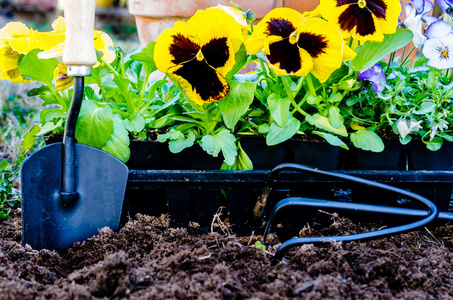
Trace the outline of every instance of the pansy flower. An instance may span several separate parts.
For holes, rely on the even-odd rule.
[[[54,58],[62,56],[64,51],[65,29],[64,17],[60,17],[52,23],[53,32],[47,32],[39,33],[39,38],[44,39],[53,40],[52,46],[44,48],[39,48],[46,50],[39,53],[38,56],[39,58],[44,59]],[[104,32],[95,30],[94,33],[94,41],[95,49],[103,53],[102,59],[109,63],[113,62],[116,57],[115,51],[112,49],[113,43],[110,37]],[[61,37],[57,44],[56,40],[57,37]],[[98,65],[97,63],[95,67]]]
[[[357,76],[357,78],[366,80],[371,82],[373,88],[376,94],[380,93],[384,91],[384,84],[387,84],[385,74],[383,73],[383,69],[381,65],[379,64],[375,64],[374,66],[364,71]]]
[[[341,34],[334,26],[319,18],[306,18],[298,12],[289,8],[276,8],[269,13],[257,24],[252,35],[247,41],[246,45],[247,49],[250,54],[255,54],[263,51],[267,58],[271,67],[277,75],[283,75],[287,74],[291,75],[304,76],[310,72],[322,82],[326,81],[332,72],[341,66],[343,55],[343,40]]]
[[[446,22],[441,20],[438,21],[428,26],[425,33],[428,39],[425,43],[422,52],[425,57],[429,59],[426,65],[439,69],[448,69],[453,68],[453,26]]]
[[[385,34],[391,34],[395,32],[398,22],[398,18],[401,12],[401,5],[399,0],[320,0],[320,12],[325,19],[338,25],[344,37],[352,36],[356,39],[361,40],[382,41]]]
[[[9,80],[15,83],[26,82],[30,81],[20,76],[18,68],[18,60],[22,52],[18,52],[10,43],[17,39],[26,38],[31,40],[34,34],[33,30],[28,28],[25,24],[18,22],[10,22],[0,29],[0,78]]]
[[[453,15],[453,0],[436,0],[436,2],[441,9],[448,14]]]
[[[397,127],[399,134],[400,134],[402,139],[405,139],[406,136],[412,132],[418,132],[422,127],[421,125],[422,121],[417,121],[413,119],[409,120],[401,119],[397,122]]]
[[[431,128],[429,137],[430,136],[429,140],[432,141],[436,135],[436,134],[439,129],[442,133],[444,129],[448,129],[448,127],[449,123],[445,120],[441,119],[435,120],[433,118],[429,117],[428,116],[429,126]]]
[[[74,77],[69,77],[67,74],[67,66],[60,62],[54,71],[54,78],[56,82],[55,86],[56,90],[62,91],[63,90],[67,89],[72,86],[74,81]]]
[[[62,16],[52,23],[52,31],[44,32],[33,31],[33,35],[32,38],[26,36],[17,38],[10,41],[11,46],[18,52],[22,54],[26,54],[33,49],[38,49],[47,50],[51,48],[56,46],[61,43],[65,41],[64,25],[61,29],[61,22]]]
[[[405,6],[405,10],[407,16],[403,23],[404,27],[412,31],[414,35],[413,41],[415,48],[421,48],[426,40],[426,38],[423,33],[423,21],[429,24],[436,21],[437,18],[430,16],[426,15],[431,12],[434,6],[433,3],[427,0],[412,0],[413,4],[408,2]]]
[[[220,100],[228,95],[230,88],[225,77],[235,64],[235,54],[239,49],[243,42],[242,26],[234,20],[234,18],[220,9],[211,8],[199,11],[186,22],[176,22],[174,27],[166,30],[157,38],[154,53],[154,57],[157,68],[178,81],[191,100],[198,104]]]

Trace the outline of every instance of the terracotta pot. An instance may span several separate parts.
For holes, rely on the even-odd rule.
[[[186,20],[194,14],[197,10],[215,6],[218,4],[231,6],[230,0],[129,0],[129,12],[135,16],[139,38],[141,45],[145,46],[150,42],[156,40],[157,36],[167,28],[173,27],[174,23],[179,20]],[[245,10],[250,8],[254,13],[255,18],[260,19],[276,6],[276,0],[263,0],[259,1],[247,0],[238,0],[234,1]]]
[[[306,11],[311,11],[315,9],[319,4],[321,0],[283,0],[282,6],[291,8],[296,10],[302,13]]]

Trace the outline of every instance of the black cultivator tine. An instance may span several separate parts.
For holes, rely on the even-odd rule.
[[[439,212],[435,204],[426,198],[415,193],[388,185],[344,174],[319,170],[302,165],[291,163],[286,163],[278,166],[271,171],[268,177],[267,183],[271,182],[280,171],[287,170],[302,171],[340,179],[379,188],[391,192],[408,197],[426,206],[427,210],[400,208],[384,206],[354,203],[348,203],[316,199],[293,197],[279,201],[275,206],[269,218],[263,237],[263,244],[265,244],[267,237],[271,230],[275,216],[282,208],[293,206],[307,206],[323,208],[335,208],[377,213],[402,215],[406,216],[423,217],[423,219],[407,224],[364,233],[341,236],[315,237],[307,237],[290,239],[282,243],[275,253],[275,258],[278,259],[282,258],[285,252],[291,248],[305,244],[330,242],[335,241],[350,241],[371,239],[406,232],[424,226],[437,218],[439,214]],[[442,217],[446,219],[451,219],[451,214],[443,213]],[[271,187],[267,186],[264,189],[266,193],[269,193]]]

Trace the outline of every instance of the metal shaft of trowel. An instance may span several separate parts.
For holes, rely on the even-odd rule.
[[[64,133],[61,188],[60,193],[63,199],[71,202],[77,198],[77,189],[76,185],[77,171],[77,158],[75,138],[75,132],[77,121],[81,108],[84,92],[84,77],[91,75],[91,66],[97,62],[94,44],[95,0],[65,0],[64,5],[65,27],[65,45],[62,62],[67,66],[67,75],[74,78],[74,84],[72,102],[69,110]]]
[[[63,141],[63,156],[61,192],[64,193],[75,193],[76,189],[76,161],[75,138],[75,130],[77,121],[80,111],[83,98],[84,88],[84,76],[76,76],[74,79],[74,84],[72,102],[67,117]]]

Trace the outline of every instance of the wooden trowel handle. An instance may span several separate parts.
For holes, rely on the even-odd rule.
[[[95,64],[97,60],[94,44],[95,1],[96,0],[65,0],[64,3],[65,28],[66,34],[65,41],[65,45],[63,57],[63,63],[68,66],[68,76],[87,76],[91,75],[91,66]]]

